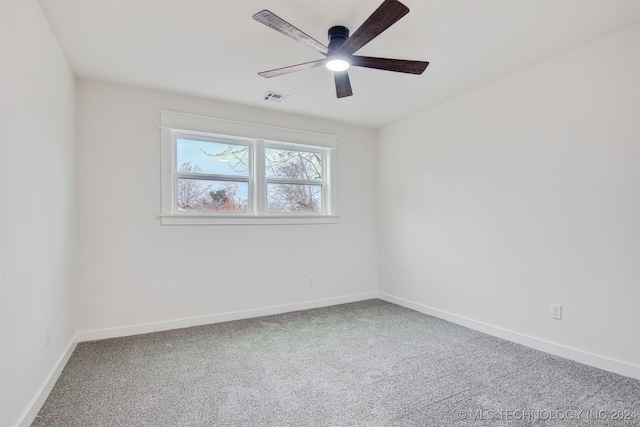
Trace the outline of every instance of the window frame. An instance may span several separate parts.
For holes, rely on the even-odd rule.
[[[173,156],[172,167],[172,198],[174,205],[174,214],[185,214],[214,215],[245,215],[253,211],[253,205],[254,199],[252,196],[255,192],[255,183],[252,175],[254,168],[254,141],[242,138],[220,137],[212,135],[205,135],[201,134],[197,135],[182,131],[184,132],[172,132],[172,152]],[[206,173],[198,174],[178,172],[177,167],[177,149],[179,139],[187,140],[244,146],[248,147],[249,162],[249,170],[247,176],[237,175],[230,175]],[[180,178],[204,180],[209,181],[242,182],[246,182],[248,186],[247,208],[247,212],[238,212],[226,211],[222,212],[208,211],[197,211],[181,210],[177,207],[178,195],[178,182]]]
[[[311,180],[271,177],[267,177],[266,170],[262,175],[264,182],[264,189],[265,199],[264,212],[273,215],[291,214],[292,215],[326,215],[330,210],[330,206],[328,202],[329,196],[329,184],[327,178],[329,161],[326,149],[320,149],[316,147],[305,146],[298,144],[291,144],[268,141],[264,141],[264,146],[261,150],[265,157],[263,163],[266,168],[266,149],[273,149],[321,154],[322,158],[322,179],[317,181]],[[268,186],[270,183],[279,184],[310,185],[317,185],[321,187],[322,207],[321,211],[317,212],[299,212],[293,213],[269,211],[268,202]]]
[[[162,225],[218,225],[271,224],[324,224],[337,222],[336,159],[336,136],[233,121],[160,110],[161,146],[161,213],[159,217]],[[249,146],[250,158],[248,206],[248,212],[187,211],[177,209],[177,182],[180,174],[177,170],[177,142],[178,138],[244,145]],[[322,184],[322,210],[318,212],[269,212],[267,206],[267,183],[272,182],[293,183],[298,180],[266,178],[265,169],[266,148],[323,153],[323,180],[303,183]],[[211,174],[200,174],[208,179],[247,182],[247,177],[243,177]]]

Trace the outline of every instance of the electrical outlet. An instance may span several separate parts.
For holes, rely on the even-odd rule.
[[[558,320],[562,320],[562,305],[552,304],[551,307],[551,318],[554,319]]]
[[[51,328],[49,327],[47,327],[45,331],[46,339],[46,345],[47,349],[50,345],[51,341]]]

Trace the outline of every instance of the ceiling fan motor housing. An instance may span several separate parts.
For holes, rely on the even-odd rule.
[[[329,50],[334,51],[338,50],[342,45],[348,39],[349,35],[349,29],[343,26],[335,26],[328,29],[329,44],[328,46]]]

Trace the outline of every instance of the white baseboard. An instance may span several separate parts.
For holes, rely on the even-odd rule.
[[[27,407],[27,408],[20,418],[17,425],[21,427],[27,427],[31,425],[50,393],[67,363],[68,362],[78,343],[76,334],[72,339],[63,353],[57,361],[54,367],[49,374],[45,381]]]
[[[339,297],[266,307],[261,308],[179,319],[174,320],[151,323],[105,329],[82,331],[78,332],[78,341],[81,342],[112,338],[128,336],[210,324],[245,319],[329,306],[377,298],[377,291]]]
[[[378,292],[378,298],[391,303],[395,304],[429,315],[475,330],[551,354],[632,378],[640,379],[640,366],[631,364],[558,344],[478,321],[411,301],[382,292]]]
[[[33,422],[79,342],[127,336],[209,324],[264,316],[336,305],[376,298],[454,323],[475,330],[542,351],[632,378],[640,379],[640,366],[627,363],[575,349],[478,321],[411,301],[382,292],[369,292],[346,296],[232,312],[122,327],[78,332],[71,341],[42,386],[36,394],[19,420],[18,426],[28,426]]]

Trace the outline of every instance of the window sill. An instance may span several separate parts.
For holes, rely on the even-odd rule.
[[[156,218],[160,219],[162,225],[289,225],[312,224],[334,224],[338,222],[338,216],[334,215],[274,215],[266,216],[244,215],[227,215],[223,216],[201,215],[160,215]]]

